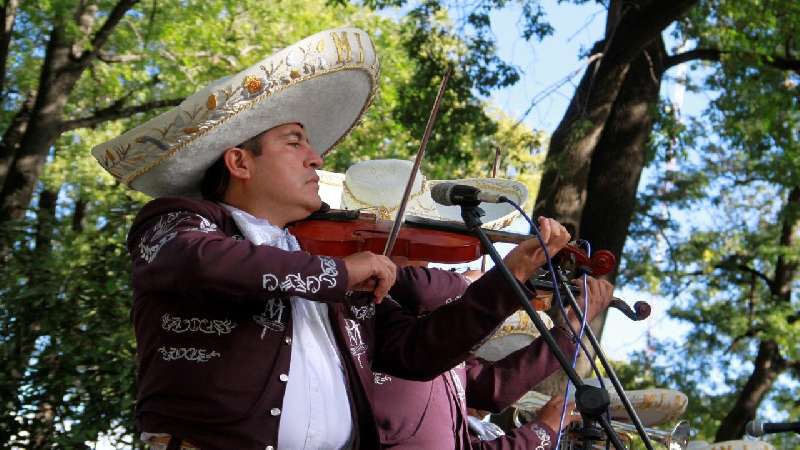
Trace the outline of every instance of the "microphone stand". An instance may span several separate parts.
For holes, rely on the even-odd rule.
[[[606,433],[609,440],[617,450],[626,450],[607,418],[601,413],[608,408],[610,403],[608,393],[604,390],[593,386],[585,385],[573,368],[549,331],[529,302],[527,297],[520,284],[504,263],[502,258],[495,249],[491,241],[481,227],[482,223],[480,217],[485,213],[476,204],[461,204],[461,214],[467,228],[475,233],[490,256],[498,269],[509,284],[523,307],[561,366],[576,388],[576,406],[582,416],[598,422]],[[559,434],[562,430],[556,430]]]
[[[625,409],[632,421],[640,437],[648,450],[654,450],[648,436],[636,412],[633,408],[612,366],[608,363],[608,359],[596,338],[591,327],[588,323],[585,329],[585,333],[596,355],[604,369]],[[553,267],[559,280],[564,286],[567,294],[566,297],[568,300],[567,306],[570,306],[577,316],[580,322],[584,322],[584,316],[572,292],[569,288],[570,284],[566,277],[557,263],[553,263]]]

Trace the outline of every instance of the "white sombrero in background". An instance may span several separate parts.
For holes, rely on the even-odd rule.
[[[670,422],[677,419],[685,412],[688,401],[686,395],[678,391],[668,389],[652,388],[654,389],[635,390],[625,391],[643,425],[648,427]],[[514,405],[523,410],[532,412],[539,409],[549,400],[551,396],[534,391],[529,391]],[[627,413],[611,385],[610,380],[604,380],[611,399],[610,411],[611,419],[619,421],[629,421]],[[574,402],[574,396],[569,399]],[[592,382],[588,378],[586,382]]]
[[[218,80],[185,99],[180,105],[106,143],[97,146],[91,151],[100,164],[116,178],[134,189],[155,197],[176,195],[197,196],[202,175],[226,149],[237,145],[267,130],[286,123],[299,123],[303,125],[313,147],[323,155],[336,145],[356,124],[374,97],[378,84],[379,63],[372,42],[366,32],[353,28],[340,28],[317,33],[279,51],[235,75]]]
[[[474,352],[474,356],[490,361],[497,361],[518,350],[530,344],[540,335],[526,311],[519,310],[504,321],[494,334]],[[553,321],[544,311],[537,311],[537,313],[549,330],[553,327]]]
[[[381,219],[390,220],[395,217],[413,165],[412,161],[391,159],[365,161],[354,164],[345,173],[341,203],[341,209],[358,209],[376,213]],[[406,209],[406,215],[445,221],[462,222],[459,206],[441,206],[432,200],[430,193],[432,186],[442,182],[452,182],[474,186],[485,192],[503,195],[522,206],[528,198],[528,188],[523,184],[514,180],[502,179],[478,178],[455,180],[426,180],[422,174],[418,171]],[[484,228],[497,230],[508,226],[519,214],[511,205],[503,203],[494,204],[481,203],[480,207],[487,213],[482,219]]]
[[[650,426],[671,422],[682,416],[688,406],[688,397],[680,391],[658,388],[625,391],[643,425]],[[628,414],[610,382],[605,385],[609,390],[609,394],[611,398],[610,414],[612,419],[622,421],[629,421]]]
[[[345,176],[344,174],[340,173],[323,170],[316,170],[316,172],[319,177],[319,193],[321,200],[334,209],[341,209],[341,204],[342,188]]]
[[[733,440],[729,441],[718,442],[707,446],[701,449],[699,448],[696,450],[774,450],[773,446],[767,442],[755,440]]]

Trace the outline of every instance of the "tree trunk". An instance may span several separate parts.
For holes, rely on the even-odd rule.
[[[61,118],[70,93],[81,75],[84,68],[72,58],[72,42],[67,42],[62,27],[55,26],[52,30],[39,82],[39,90],[29,123],[20,143],[19,148],[15,154],[0,194],[0,225],[22,218],[30,202],[34,188],[48,153],[60,134]]]
[[[641,56],[632,63],[613,105],[591,159],[587,177],[586,198],[579,229],[583,231],[580,237],[591,242],[594,249],[607,249],[620,256],[633,213],[638,182],[645,163],[646,144],[651,132],[654,118],[652,113],[658,102],[662,69],[661,62],[665,56],[662,39],[658,39],[647,47]],[[566,381],[563,374],[559,374],[541,385],[541,389],[551,394],[563,391]],[[585,356],[581,355],[575,368],[582,377],[588,375],[591,368]],[[601,335],[605,318],[604,314],[597,317],[591,325],[599,339]],[[613,282],[617,270],[604,277]],[[556,318],[559,313],[555,310],[548,312]]]
[[[36,93],[28,93],[28,95],[6,130],[0,144],[0,190],[5,183],[8,172],[13,161],[21,140],[24,135],[30,120],[30,115],[36,100]]]
[[[612,272],[601,277],[615,284],[619,263],[634,211],[639,181],[646,162],[647,144],[651,134],[654,121],[654,112],[658,105],[660,86],[664,70],[663,64],[666,54],[663,41],[660,37],[645,48],[641,55],[633,62],[593,155],[586,189],[587,197],[580,224],[580,237],[591,243],[593,250],[605,249],[611,251],[617,258],[617,265]],[[602,336],[607,313],[603,313],[596,318],[591,325],[599,340]]]
[[[659,101],[659,93],[663,70],[663,61],[666,54],[661,38],[644,48],[644,52],[633,62],[615,103],[592,157],[587,186],[587,199],[580,223],[580,237],[589,241],[594,249],[607,249],[617,256],[621,255],[635,207],[637,189],[642,171],[646,163],[647,143],[652,132],[654,113]],[[616,276],[616,270],[604,277],[613,283]]]
[[[581,216],[586,197],[586,188],[592,155],[596,146],[628,69],[628,64],[614,65],[601,60],[596,61],[587,68],[564,116],[552,136],[544,166],[545,168],[535,206],[534,217],[542,215],[555,218],[565,226],[574,237],[578,234]],[[594,45],[593,53],[600,51],[604,43],[600,42]]]
[[[753,371],[739,394],[733,407],[721,422],[716,435],[717,441],[739,438],[743,435],[746,423],[754,419],[758,407],[773,385],[778,376],[789,367],[786,360],[781,355],[779,345],[773,340],[761,340]],[[782,213],[782,227],[779,243],[781,247],[789,249],[796,245],[796,238],[800,224],[800,187],[794,187],[789,192]],[[797,275],[797,264],[781,255],[777,258],[774,278],[770,288],[771,294],[770,302],[788,302],[791,298],[792,284]]]
[[[0,69],[0,95],[5,97],[4,93],[8,55],[8,51],[12,38],[12,33],[14,26],[17,13],[18,4],[18,0],[5,0],[2,10],[0,12],[0,22],[2,22],[3,29],[0,32],[0,61],[3,65]]]
[[[560,220],[575,237],[579,234],[592,156],[627,72],[630,63],[675,20],[682,17],[698,0],[676,0],[670,2],[648,1],[613,3],[610,12],[616,16],[607,18],[608,30],[604,41],[595,45],[591,53],[603,52],[603,57],[588,67],[575,93],[564,117],[553,134],[545,163],[545,169],[534,209],[534,216],[544,215]],[[622,11],[622,16],[617,20],[618,11]]]
[[[62,132],[64,108],[75,85],[83,73],[97,57],[98,53],[122,18],[138,0],[120,0],[105,15],[105,21],[90,37],[99,8],[92,2],[81,2],[76,9],[74,19],[80,33],[74,37],[66,33],[66,20],[62,17],[55,19],[50,35],[38,83],[38,93],[26,128],[0,190],[0,228],[9,222],[22,218],[29,204],[37,181],[48,153]],[[4,243],[0,241],[0,256],[5,252]],[[6,148],[3,153],[14,150]]]
[[[786,368],[785,360],[781,357],[778,344],[773,341],[767,340],[761,342],[754,366],[754,370],[739,394],[738,398],[732,408],[721,422],[715,437],[716,442],[742,438],[747,422],[754,419],[758,406],[769,391],[777,378]]]

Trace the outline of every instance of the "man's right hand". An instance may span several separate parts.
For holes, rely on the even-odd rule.
[[[580,420],[580,415],[574,413],[575,409],[575,403],[571,402],[567,404],[567,410],[566,410],[563,423],[561,423],[561,417],[562,407],[564,399],[564,395],[555,395],[536,413],[536,420],[545,424],[558,433],[572,423],[576,421]],[[560,423],[561,428],[558,427]]]
[[[537,238],[534,237],[521,243],[509,252],[503,260],[511,272],[520,282],[524,282],[534,275],[539,268],[545,264],[545,254]],[[553,219],[541,217],[538,219],[540,234],[550,256],[554,256],[570,241],[570,235],[566,228]]]
[[[343,258],[348,274],[348,283],[347,287],[349,290],[364,291],[372,291],[375,297],[375,303],[380,303],[387,294],[395,282],[397,273],[396,266],[388,257],[365,251],[353,254]]]

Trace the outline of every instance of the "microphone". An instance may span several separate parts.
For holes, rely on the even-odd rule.
[[[794,432],[800,434],[800,422],[771,423],[767,422],[762,422],[758,420],[754,420],[747,423],[746,428],[746,433],[753,437],[759,437],[769,433]]]
[[[442,182],[433,186],[431,190],[431,197],[435,202],[446,206],[460,205],[471,206],[475,206],[482,202],[489,203],[503,203],[508,199],[502,195],[484,192],[477,188],[472,186],[447,182]]]

